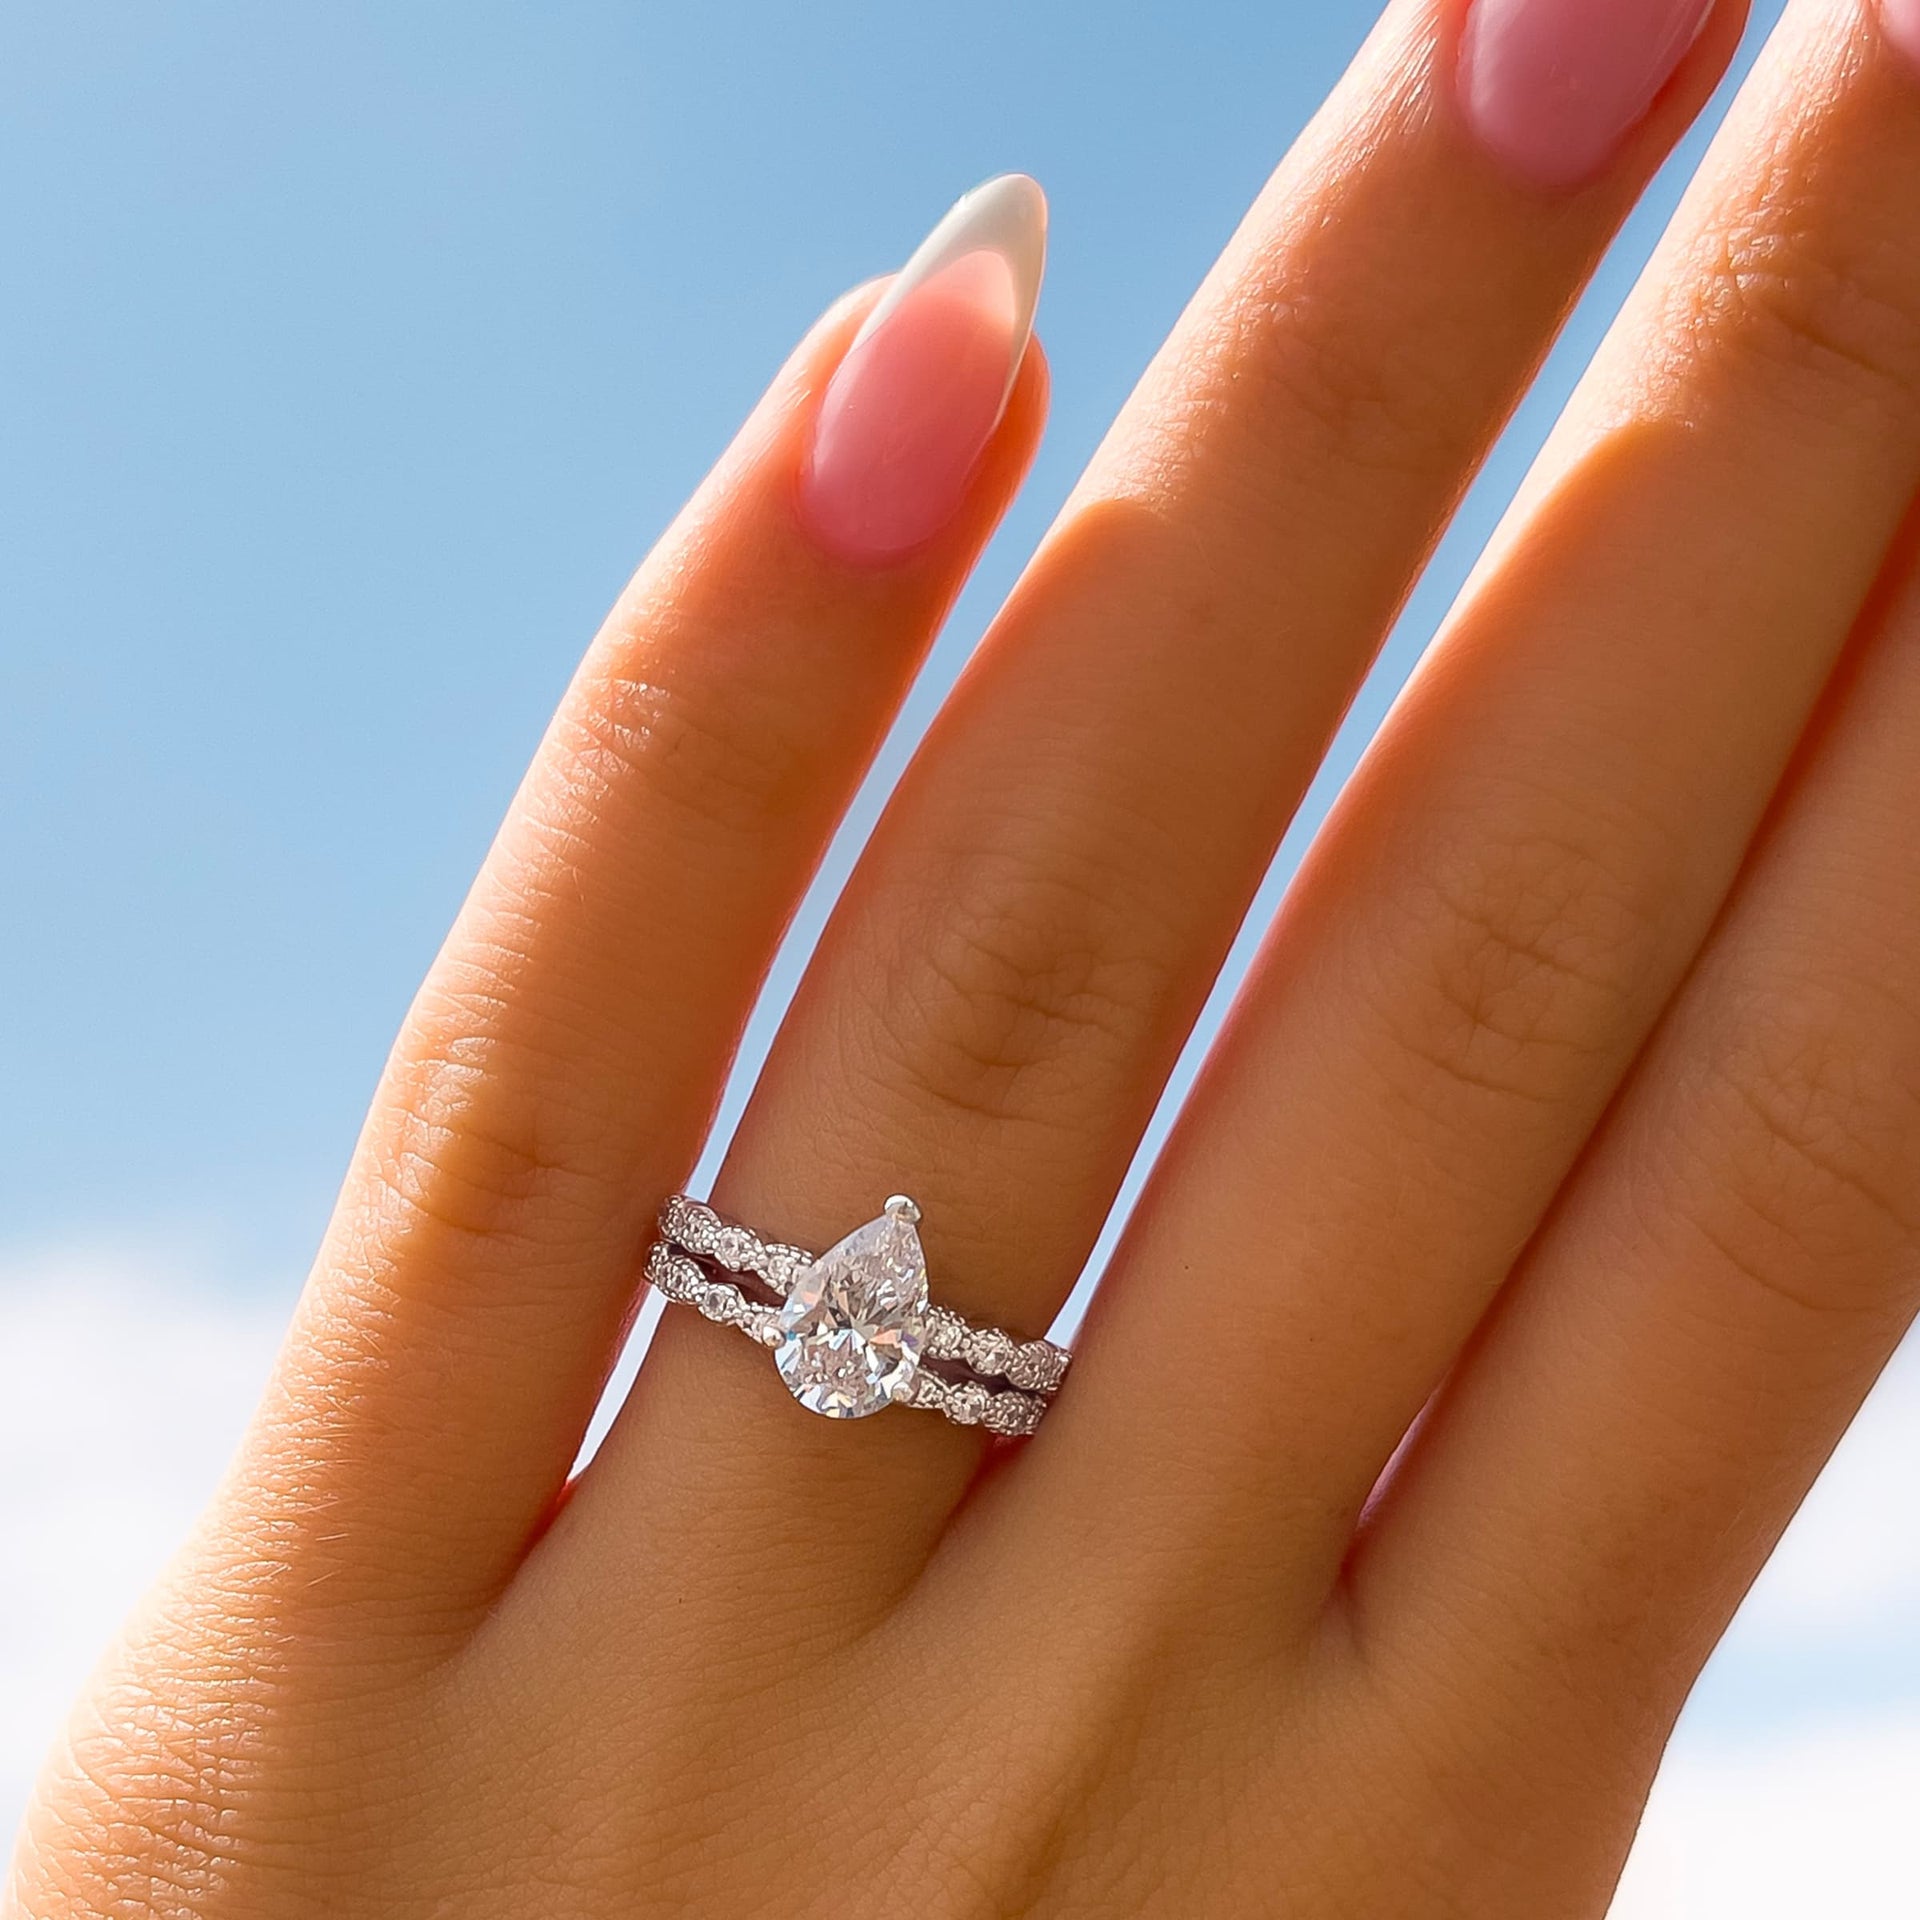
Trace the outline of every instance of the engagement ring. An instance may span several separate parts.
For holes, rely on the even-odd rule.
[[[902,1195],[889,1200],[881,1214],[820,1255],[762,1238],[688,1196],[676,1195],[662,1208],[659,1240],[650,1250],[645,1277],[668,1299],[693,1306],[710,1320],[738,1328],[770,1350],[783,1382],[799,1405],[832,1419],[862,1418],[896,1403],[938,1412],[960,1425],[982,1425],[1003,1436],[1032,1434],[1065,1374],[1071,1355],[1052,1341],[1020,1339],[994,1327],[976,1327],[950,1309],[930,1303],[917,1205]],[[740,1282],[756,1283],[775,1299],[760,1298]]]

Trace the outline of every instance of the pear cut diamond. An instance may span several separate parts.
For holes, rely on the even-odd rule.
[[[831,1418],[862,1418],[878,1411],[909,1391],[918,1369],[927,1331],[928,1289],[923,1250],[908,1207],[893,1208],[846,1237],[800,1273],[775,1319],[774,1359],[786,1386],[803,1407]]]

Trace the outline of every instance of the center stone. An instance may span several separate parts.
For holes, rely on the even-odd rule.
[[[798,1278],[777,1316],[778,1341],[772,1352],[782,1377],[792,1395],[807,1409],[832,1418],[861,1418],[879,1411],[912,1384],[926,1335],[928,1296],[924,1254],[914,1225],[904,1212],[888,1212],[852,1233],[812,1263]]]

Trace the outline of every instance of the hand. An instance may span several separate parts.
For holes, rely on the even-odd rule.
[[[1920,17],[1909,0],[1796,0],[1668,239],[1488,557],[1314,848],[1114,1259],[1070,1375],[1037,1436],[1009,1444],[916,1410],[813,1419],[740,1333],[670,1307],[631,1398],[587,1471],[567,1476],[634,1302],[656,1208],[688,1176],[757,984],[822,847],[1040,432],[1046,375],[1025,321],[1038,270],[1038,201],[1017,179],[974,198],[890,295],[857,292],[819,323],[596,639],[396,1049],[270,1392],[213,1510],[87,1692],[29,1814],[8,1910],[26,1916],[1086,1916],[1601,1916],[1673,1716],[1732,1610],[1920,1300],[1920,600],[1899,530],[1920,478]],[[1160,1090],[1333,725],[1585,273],[1730,54],[1739,7],[1664,0],[1404,0],[1264,194],[1133,397],[919,753],[838,908],[724,1164],[719,1204],[771,1235],[822,1247],[904,1188],[919,1197],[936,1299],[1025,1334],[1044,1330],[1085,1261]]]

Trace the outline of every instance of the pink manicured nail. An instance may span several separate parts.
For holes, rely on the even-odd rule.
[[[1458,68],[1459,95],[1467,121],[1482,144],[1507,165],[1541,185],[1563,189],[1586,182],[1603,168],[1647,111],[1711,16],[1715,0],[1474,0],[1465,28]]]
[[[1023,174],[997,177],[963,197],[923,242],[860,328],[822,396],[800,479],[800,516],[815,540],[835,556],[857,564],[883,565],[921,546],[951,520],[1006,406],[1029,339],[1045,258],[1046,204],[1039,186]]]
[[[1914,63],[1920,64],[1920,0],[1880,0],[1880,12],[1883,30],[1891,43]]]

